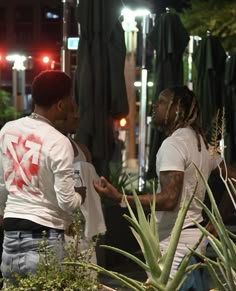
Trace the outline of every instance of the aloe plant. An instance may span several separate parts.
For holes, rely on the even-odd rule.
[[[175,276],[170,281],[170,273],[172,264],[187,211],[194,196],[188,201],[183,206],[180,210],[173,230],[171,236],[168,248],[164,254],[161,253],[160,247],[160,243],[158,235],[158,230],[155,212],[155,194],[153,197],[153,201],[150,206],[151,212],[148,218],[146,216],[136,191],[132,187],[132,193],[136,206],[137,214],[134,213],[127,200],[126,196],[124,196],[129,211],[129,215],[123,215],[130,223],[132,232],[139,244],[144,257],[144,261],[133,255],[120,249],[113,247],[104,245],[103,247],[117,252],[125,256],[140,266],[144,271],[148,273],[148,279],[145,283],[128,277],[119,273],[107,270],[103,267],[92,264],[86,264],[86,266],[111,277],[119,281],[123,285],[129,288],[129,290],[135,290],[139,291],[148,290],[172,291],[180,288],[186,278],[185,274],[191,272],[191,270],[199,266],[188,266],[192,251],[184,258]],[[80,261],[75,263],[68,262],[67,264],[81,265]],[[196,244],[195,249],[198,244]]]
[[[216,231],[218,236],[216,237],[199,224],[196,221],[195,223],[201,230],[204,235],[207,236],[210,244],[216,254],[216,261],[209,258],[196,253],[198,255],[203,259],[208,269],[212,279],[216,286],[217,290],[224,291],[232,291],[236,290],[236,245],[235,243],[236,239],[236,235],[229,231],[225,225],[219,211],[212,192],[206,180],[203,176],[199,169],[195,166],[198,172],[206,187],[208,195],[210,199],[211,205],[211,210],[203,203],[198,198],[198,201],[201,205],[209,218]],[[236,196],[236,190],[232,182],[233,181],[226,176],[224,179],[221,174],[221,179],[222,179],[231,198],[236,210],[235,202],[234,200]]]

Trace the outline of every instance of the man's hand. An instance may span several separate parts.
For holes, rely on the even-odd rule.
[[[85,200],[86,196],[86,187],[84,186],[80,186],[82,187],[75,187],[75,191],[81,195],[82,200],[81,204],[83,204]]]
[[[214,226],[210,221],[206,226],[207,227],[205,227],[207,231],[216,237],[218,237],[217,231],[216,230]]]
[[[93,184],[96,191],[97,191],[101,198],[104,198],[109,199],[115,202],[120,203],[123,195],[113,186],[103,177],[101,177],[100,181],[93,181]]]

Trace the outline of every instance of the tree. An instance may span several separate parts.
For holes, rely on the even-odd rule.
[[[10,105],[10,102],[9,93],[3,90],[0,90],[0,129],[4,124],[4,123],[10,120],[12,120],[16,118],[17,116],[17,114],[14,107]]]
[[[182,21],[184,25],[191,35],[197,35],[201,37],[205,36],[208,29],[212,35],[218,36],[225,50],[231,52],[236,50],[236,21],[235,23],[236,15],[236,0],[191,0],[191,9],[184,9],[180,16]]]

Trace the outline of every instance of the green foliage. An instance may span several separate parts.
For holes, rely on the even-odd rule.
[[[10,102],[9,93],[5,91],[1,90],[0,91],[0,126],[4,124],[6,122],[10,120],[12,120],[16,118],[17,116],[17,114],[14,107],[12,106],[10,106]]]
[[[6,282],[7,286],[3,290],[10,291],[49,291],[79,291],[77,290],[86,291],[93,291],[98,290],[98,284],[96,276],[86,265],[90,260],[96,242],[94,242],[94,246],[87,250],[80,252],[78,248],[78,244],[81,239],[80,220],[80,212],[78,212],[76,216],[73,228],[74,232],[73,240],[66,245],[66,256],[61,266],[59,265],[55,255],[52,251],[48,250],[48,244],[47,239],[43,238],[39,247],[41,255],[37,273],[21,279],[17,274],[15,277],[18,284],[17,286],[13,286],[8,282]],[[69,262],[75,262],[80,261],[82,266],[76,266],[68,264],[64,264],[64,261]]]
[[[236,46],[235,42],[236,34],[236,2],[231,0],[212,0],[208,1],[198,0],[192,0],[191,3],[192,9],[187,9],[182,13],[180,14],[181,20],[188,31],[190,35],[197,35],[201,37],[205,36],[207,31],[210,30],[212,34],[219,37],[223,46],[226,51],[236,51]]]
[[[210,135],[209,149],[212,155],[219,154],[221,154],[223,150],[225,149],[221,148],[220,141],[225,138],[224,137],[226,132],[225,117],[225,110],[223,110],[221,118],[220,115],[220,111],[218,110],[212,124]]]
[[[214,227],[217,233],[217,237],[216,237],[206,230],[206,229],[196,222],[196,224],[201,230],[203,234],[207,236],[210,244],[216,254],[216,261],[209,258],[205,256],[198,254],[204,261],[207,267],[212,279],[216,286],[218,291],[232,291],[236,290],[236,245],[235,243],[236,239],[236,235],[227,230],[227,227],[225,226],[215,201],[214,196],[211,190],[201,172],[197,169],[198,172],[205,184],[211,203],[212,209],[208,209],[199,199],[198,201],[201,205],[208,216],[211,223]],[[236,195],[236,190],[233,184],[231,179],[221,177],[231,198],[236,210],[236,203],[235,205]]]
[[[137,264],[149,274],[149,279],[145,282],[141,282],[127,277],[121,274],[107,270],[99,266],[90,264],[90,268],[98,271],[119,281],[123,285],[129,288],[129,290],[157,290],[168,291],[179,290],[185,280],[194,269],[206,266],[213,281],[218,291],[232,291],[236,290],[236,244],[235,246],[236,235],[227,230],[220,215],[214,196],[206,180],[196,166],[196,170],[199,176],[203,181],[207,190],[211,203],[211,210],[200,200],[194,197],[184,205],[180,211],[174,228],[171,237],[168,248],[165,254],[161,254],[155,216],[155,197],[151,207],[151,213],[149,218],[146,218],[141,204],[134,189],[133,194],[137,210],[137,215],[135,215],[126,198],[126,203],[128,207],[130,215],[125,217],[130,223],[133,234],[140,246],[144,257],[144,262],[138,258],[122,250],[108,246],[102,246],[124,255]],[[202,232],[203,236],[207,236],[208,240],[216,254],[216,261],[201,254],[196,251],[199,241],[195,246],[183,260],[179,268],[177,273],[172,280],[169,280],[170,270],[177,245],[187,211],[192,199],[197,199],[208,216],[210,221],[217,231],[218,237],[214,236],[197,222],[194,222]],[[235,188],[231,179],[221,177],[231,198],[236,210],[236,190]],[[189,259],[192,253],[201,257],[204,263],[188,266]]]
[[[133,186],[138,184],[138,179],[139,177],[126,172],[124,168],[122,166],[118,167],[111,167],[110,170],[109,180],[112,185],[116,188],[117,188],[119,192],[124,193],[128,193],[132,194],[132,188],[135,188],[135,190],[138,195],[142,193],[156,193],[156,191],[158,184],[158,179],[156,178],[151,179],[147,179],[146,178],[144,187],[141,193],[140,192],[140,191]]]
[[[133,189],[133,195],[135,202],[137,212],[137,216],[130,206],[126,197],[125,200],[128,207],[129,215],[123,215],[130,223],[132,232],[140,246],[144,258],[144,262],[137,257],[129,253],[114,247],[106,246],[102,246],[108,249],[115,251],[125,256],[137,264],[146,272],[150,275],[146,282],[142,282],[130,278],[121,274],[107,270],[99,266],[93,264],[89,264],[90,268],[109,276],[119,281],[123,285],[129,288],[129,290],[138,290],[142,291],[147,290],[161,290],[169,291],[178,290],[183,283],[185,278],[185,272],[191,272],[191,268],[196,268],[196,266],[192,267],[188,267],[188,263],[191,255],[191,251],[183,260],[176,274],[172,280],[169,280],[171,268],[177,246],[182,229],[184,220],[189,206],[193,198],[193,197],[182,207],[179,213],[173,230],[171,236],[168,248],[163,255],[161,251],[157,228],[157,223],[155,213],[155,195],[152,203],[150,216],[147,218],[143,209],[141,203],[135,190]],[[75,265],[82,265],[78,261]]]
[[[110,172],[109,179],[110,183],[122,193],[124,190],[126,194],[127,193],[126,191],[130,192],[130,185],[132,185],[139,179],[136,177],[132,177],[131,175],[127,174],[122,165],[121,166],[115,167],[110,167]]]
[[[211,210],[201,201],[197,199],[199,203],[207,215],[211,224],[213,225],[215,230],[217,233],[217,237],[212,234],[199,224],[195,222],[205,236],[207,236],[210,244],[216,255],[216,260],[213,260],[205,256],[198,254],[204,261],[213,280],[218,290],[223,291],[229,290],[230,291],[236,290],[236,247],[235,243],[236,239],[236,235],[227,230],[227,227],[225,226],[219,211],[212,192],[206,180],[203,176],[199,169],[195,166],[198,173],[206,187],[211,204]],[[212,129],[212,135],[210,143],[210,149],[212,155],[221,154],[224,149],[220,148],[219,141],[225,136],[225,113],[223,109],[222,117],[220,119],[220,114],[218,110]],[[226,177],[223,177],[221,168],[220,171],[221,179],[223,182],[235,209],[236,209],[236,190],[234,184],[236,181],[232,179],[228,178],[226,163],[224,163],[226,175]]]

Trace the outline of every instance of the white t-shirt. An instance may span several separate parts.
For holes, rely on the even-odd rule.
[[[18,218],[27,219],[44,226],[60,229],[65,229],[71,221],[73,212],[81,203],[81,196],[74,191],[73,168],[73,161],[74,153],[70,142],[67,138],[48,123],[28,117],[24,117],[7,123],[0,132],[0,215],[3,215],[4,209],[4,218]]]
[[[165,139],[160,148],[157,154],[156,163],[156,167],[158,178],[161,171],[180,171],[184,172],[184,179],[182,193],[177,206],[174,211],[157,211],[156,214],[159,226],[160,239],[168,237],[175,223],[180,207],[186,197],[186,202],[191,197],[198,181],[198,185],[195,197],[199,198],[202,202],[204,199],[206,189],[192,162],[197,166],[205,178],[208,179],[210,174],[219,164],[222,160],[220,156],[212,156],[206,148],[202,138],[201,139],[201,153],[198,150],[196,133],[190,128],[180,128],[174,132],[171,136]],[[202,207],[194,198],[186,215],[183,228],[193,225],[193,220],[200,222],[203,220],[202,215]],[[158,192],[162,191],[159,187]]]

